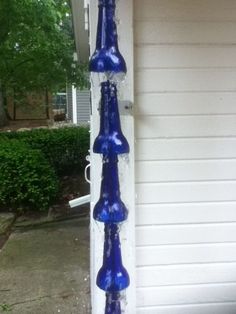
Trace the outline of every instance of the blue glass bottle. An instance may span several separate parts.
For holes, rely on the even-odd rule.
[[[115,18],[116,0],[98,0],[98,20],[97,29],[96,48],[90,60],[89,67],[89,72],[106,73],[126,73],[127,70],[125,61],[123,57],[119,51],[118,44],[117,28],[116,27]]]
[[[100,130],[98,135],[94,142],[93,149],[94,153],[98,153],[107,156],[113,154],[122,154],[129,153],[129,145],[125,137],[122,132],[121,127],[118,106],[117,94],[117,90],[116,85],[108,81],[101,83],[101,91],[100,126]]]
[[[106,301],[105,314],[121,314],[120,294],[119,292],[112,292],[110,293],[106,293]]]
[[[129,286],[130,281],[129,276],[127,272],[122,263],[121,250],[119,235],[118,226],[117,224],[105,224],[105,236],[103,256],[103,264],[97,275],[97,286],[101,289],[107,292],[118,292],[125,289]]]
[[[124,204],[121,200],[120,196],[120,192],[118,172],[118,159],[116,155],[115,156],[111,155],[113,156],[103,158],[102,181],[101,185],[100,198],[94,207],[93,216],[95,220],[106,223],[118,223],[123,221],[127,219],[128,214],[128,210]]]

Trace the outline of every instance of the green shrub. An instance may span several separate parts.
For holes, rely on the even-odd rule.
[[[69,127],[71,128],[47,129],[35,129],[31,131],[17,132],[6,132],[0,134],[0,138],[3,137],[10,139],[16,139],[21,140],[30,145],[33,149],[37,149],[41,150],[46,158],[49,162],[54,168],[57,174],[62,175],[68,175],[74,172],[77,172],[84,168],[86,164],[85,158],[88,153],[89,145],[89,129],[86,127]]]
[[[30,209],[35,210],[46,210],[56,196],[58,189],[58,183],[57,178],[53,169],[40,151],[29,147],[28,145],[20,141],[12,139],[12,140],[2,138],[0,141],[0,207],[3,208],[22,210]]]

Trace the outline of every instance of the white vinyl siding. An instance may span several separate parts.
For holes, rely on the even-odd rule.
[[[76,93],[77,105],[77,118],[78,124],[88,124],[90,119],[90,109],[91,105],[90,96],[90,91],[88,90],[81,90],[77,89]]]
[[[135,118],[135,131],[136,221],[136,244],[137,314],[236,314],[236,308],[236,0],[134,0],[134,50],[135,72],[134,78],[135,98],[134,104]]]
[[[91,107],[90,90],[81,90],[77,89],[75,90],[75,94],[73,95],[73,90],[72,86],[67,86],[67,101],[68,119],[79,125],[85,125],[89,124]],[[73,112],[73,100],[75,101],[75,103],[76,109],[75,107]],[[73,99],[74,96],[76,99]],[[75,117],[72,115],[75,114]]]

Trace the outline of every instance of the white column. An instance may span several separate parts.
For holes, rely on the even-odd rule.
[[[72,121],[75,125],[76,124],[78,123],[77,118],[77,90],[75,86],[73,84],[72,87],[72,110],[73,116],[72,114],[73,118]]]

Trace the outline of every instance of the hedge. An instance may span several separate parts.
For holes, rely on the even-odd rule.
[[[2,137],[0,140],[0,208],[14,209],[18,211],[24,211],[28,209],[35,210],[46,210],[53,201],[57,194],[58,190],[58,180],[55,172],[40,150],[33,149],[23,142],[18,140],[13,139],[9,141],[9,139]]]
[[[0,138],[15,139],[22,141],[27,144],[34,149],[39,149],[43,153],[45,157],[53,167],[58,175],[68,175],[74,172],[80,171],[84,168],[86,164],[86,160],[85,158],[88,153],[89,147],[89,129],[86,127],[66,127],[68,128],[50,129],[34,129],[30,131],[14,132],[8,132],[0,133]]]

